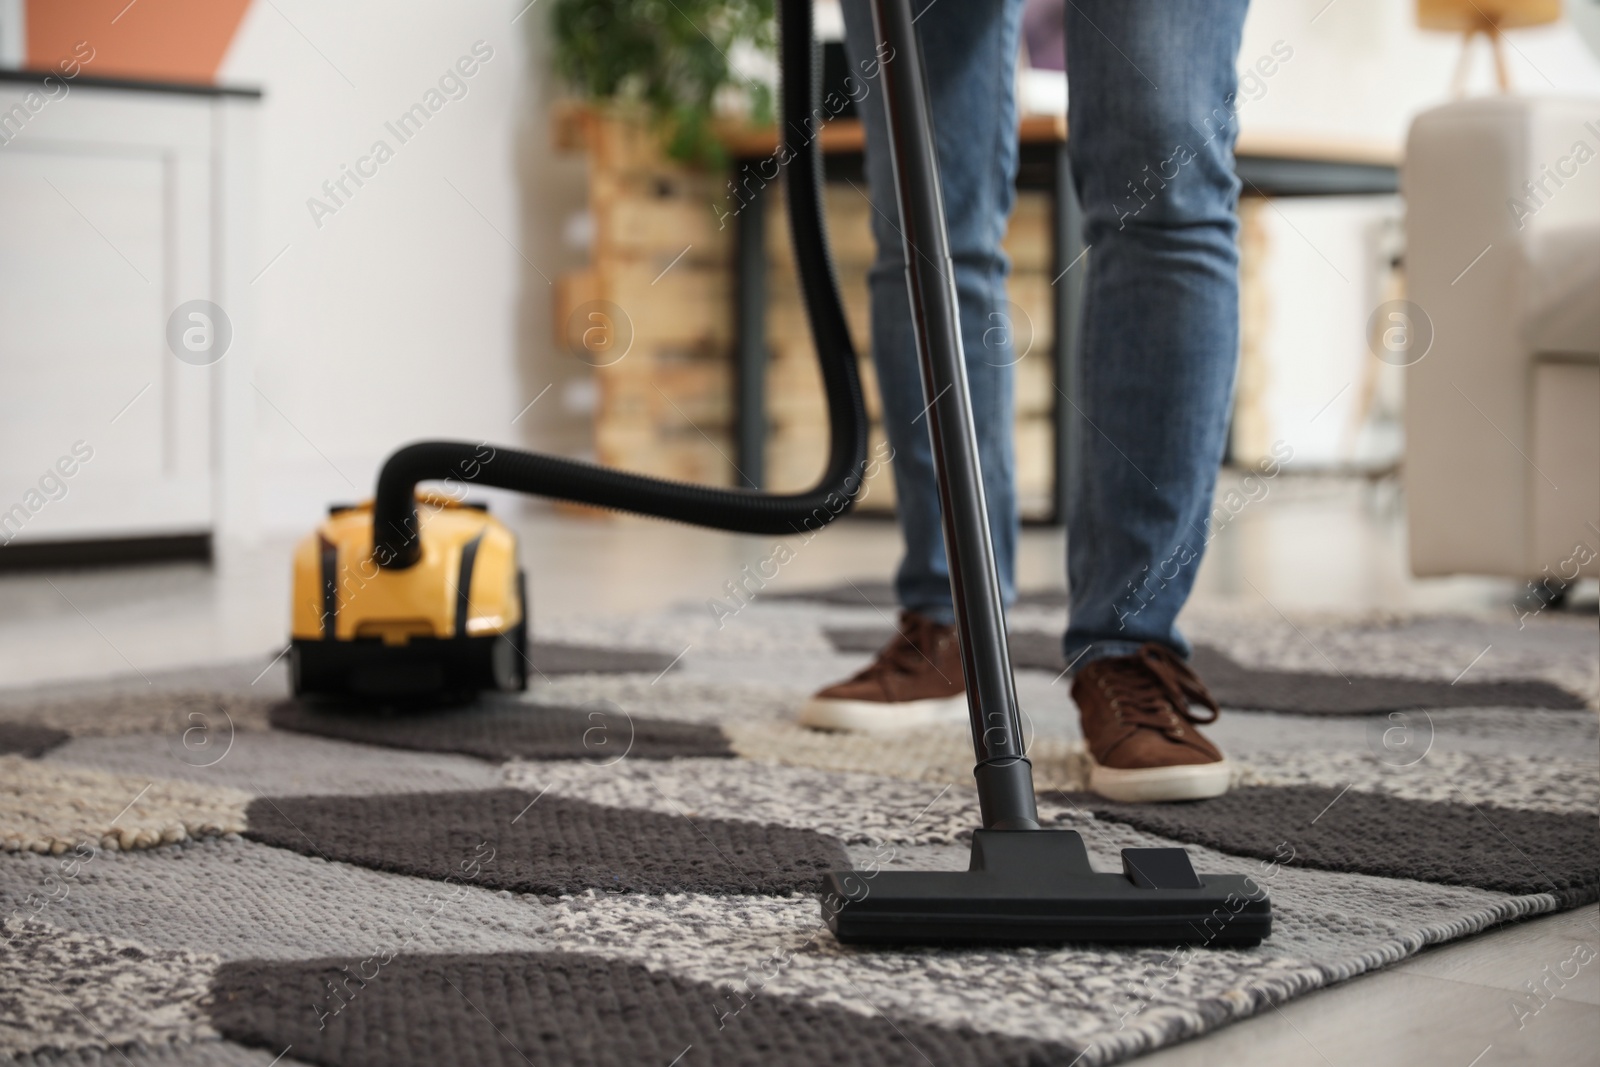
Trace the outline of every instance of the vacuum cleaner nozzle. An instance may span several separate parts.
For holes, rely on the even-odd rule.
[[[1122,850],[1123,873],[1095,872],[1078,832],[1047,830],[976,830],[973,837],[971,865],[967,872],[843,871],[827,874],[822,889],[822,915],[837,938],[843,943],[896,943],[978,942],[1009,943],[1087,942],[1193,944],[1214,947],[1251,947],[1271,932],[1271,906],[1264,889],[1246,875],[1196,875],[1183,848],[1131,848]]]

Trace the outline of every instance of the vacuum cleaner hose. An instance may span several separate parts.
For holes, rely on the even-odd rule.
[[[818,53],[813,44],[810,0],[784,0],[781,5],[782,147],[776,156],[786,175],[788,216],[801,286],[824,383],[831,439],[827,468],[816,486],[799,493],[775,494],[749,489],[726,489],[654,478],[560,457],[460,442],[426,441],[406,445],[388,458],[379,476],[374,506],[374,557],[381,567],[401,569],[413,565],[420,557],[420,535],[415,506],[415,487],[421,481],[452,479],[737,532],[781,535],[816,529],[849,510],[861,486],[867,454],[867,425],[857,365],[828,250],[822,201],[822,160],[817,134],[820,112],[815,107]]]

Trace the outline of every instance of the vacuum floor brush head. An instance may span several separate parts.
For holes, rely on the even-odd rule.
[[[1263,888],[1244,875],[1196,875],[1183,848],[1132,848],[1122,850],[1123,873],[1095,872],[1078,832],[1042,830],[976,830],[974,834],[970,869],[964,872],[844,871],[827,874],[822,889],[823,916],[839,941],[846,943],[900,943],[977,942],[1008,943],[1083,942],[1194,944],[1215,947],[1251,947],[1271,932],[1271,905]]]

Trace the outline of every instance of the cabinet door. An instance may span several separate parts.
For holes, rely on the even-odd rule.
[[[211,529],[211,392],[214,367],[181,362],[168,347],[168,319],[187,300],[207,297],[210,265],[209,107],[203,102],[154,102],[83,89],[42,109],[0,149],[0,541],[16,542],[202,532]],[[0,111],[22,96],[20,85],[0,93]]]

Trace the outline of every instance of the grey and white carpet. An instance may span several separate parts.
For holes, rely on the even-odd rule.
[[[1185,844],[1200,870],[1251,874],[1273,897],[1274,934],[1255,950],[1090,947],[858,949],[837,945],[822,924],[813,888],[821,871],[835,867],[961,869],[977,815],[967,738],[956,728],[889,743],[799,730],[789,718],[809,691],[853,668],[893,617],[888,606],[833,590],[815,598],[759,599],[732,614],[693,604],[625,621],[577,620],[550,630],[542,672],[525,698],[408,715],[359,713],[286,702],[282,669],[257,662],[0,695],[0,1056],[27,1063],[167,1065],[757,1063],[1105,1064],[1127,1059],[1504,922],[1591,903],[1600,895],[1600,737],[1594,707],[1600,656],[1593,619],[1297,618],[1212,609],[1187,618],[1226,707],[1212,732],[1236,764],[1235,790],[1213,802],[1164,806],[1117,805],[1083,792],[1086,768],[1064,680],[1050,656],[1060,597],[1033,594],[1012,615],[1022,648],[1017,673],[1046,824],[1082,833],[1098,868],[1116,870],[1120,848]]]

